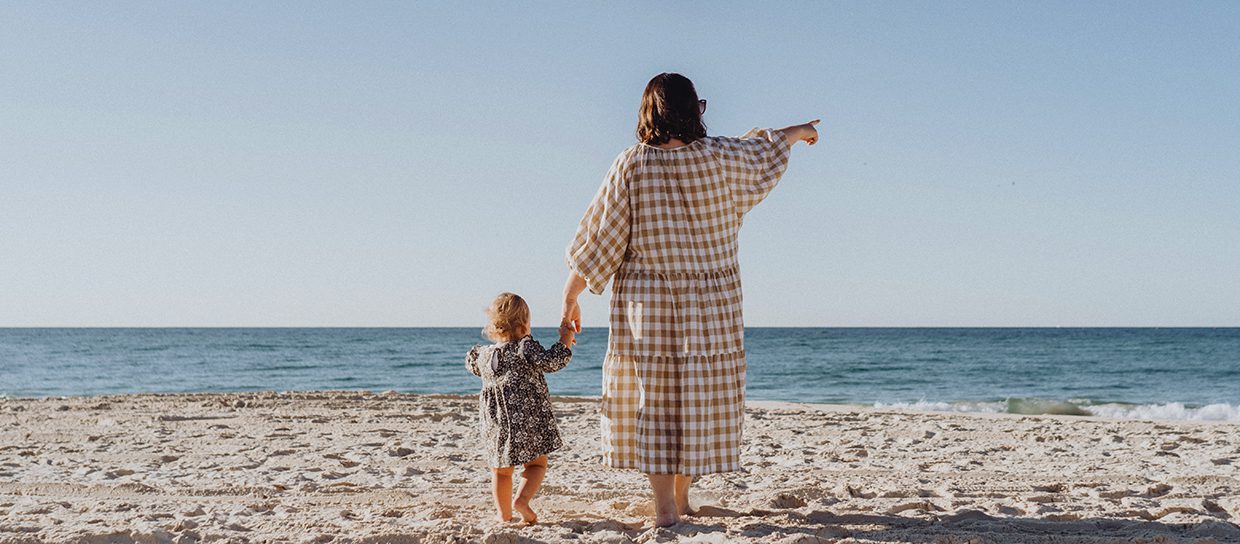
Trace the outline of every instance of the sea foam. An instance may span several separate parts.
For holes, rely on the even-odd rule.
[[[1174,420],[1221,421],[1240,421],[1240,405],[1233,405],[1225,403],[1218,403],[1197,407],[1187,407],[1183,403],[1174,403],[1129,405],[1123,404],[1103,404],[1084,407],[1093,415],[1104,417],[1124,419]]]
[[[1060,401],[1036,399],[1009,399],[1005,401],[965,401],[949,402],[920,400],[915,402],[873,403],[874,408],[888,408],[925,411],[990,413],[1012,413],[1030,415],[1052,414],[1061,415],[1079,415],[1131,420],[1182,420],[1205,421],[1240,421],[1240,405],[1217,403],[1196,407],[1176,402],[1156,404],[1091,403],[1087,401]]]

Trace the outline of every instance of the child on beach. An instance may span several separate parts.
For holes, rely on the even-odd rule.
[[[476,346],[468,352],[465,363],[468,370],[483,379],[479,400],[479,416],[484,458],[492,470],[493,495],[500,521],[513,521],[512,510],[516,509],[524,523],[536,523],[537,516],[530,506],[547,470],[547,454],[563,446],[552,411],[544,373],[559,371],[571,361],[575,330],[569,325],[561,324],[559,341],[546,349],[530,335],[530,318],[528,306],[522,298],[512,293],[501,293],[486,310],[490,322],[483,330],[484,335],[495,343],[489,346]],[[512,476],[515,465],[523,465],[522,480],[514,503],[512,495]]]

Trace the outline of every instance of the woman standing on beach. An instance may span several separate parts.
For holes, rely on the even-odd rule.
[[[699,99],[690,79],[666,72],[651,79],[643,94],[637,131],[638,142],[618,155],[582,220],[567,253],[569,271],[562,320],[580,332],[579,294],[586,288],[599,295],[613,275],[608,351],[604,362],[602,424],[604,462],[613,467],[636,469],[647,474],[655,497],[655,526],[669,526],[690,513],[688,493],[693,476],[740,470],[739,451],[744,409],[745,361],[737,237],[744,215],[771,191],[786,168],[792,143],[817,141],[816,121],[777,130],[752,130],[741,138],[708,137],[702,119],[707,101]]]

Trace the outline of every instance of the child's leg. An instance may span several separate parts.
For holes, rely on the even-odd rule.
[[[675,498],[678,514],[682,515],[692,515],[696,513],[690,506],[689,497],[689,491],[694,477],[677,474],[675,477]]]
[[[499,519],[506,522],[512,520],[512,481],[513,467],[493,468],[493,495],[498,514]]]
[[[522,481],[518,489],[518,494],[514,506],[521,516],[523,521],[527,523],[536,523],[537,515],[530,507],[529,503],[537,492],[544,478],[547,468],[548,460],[547,456],[543,455],[525,464],[521,476]]]

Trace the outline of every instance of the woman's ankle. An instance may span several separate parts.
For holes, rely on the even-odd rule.
[[[669,527],[675,525],[680,522],[680,517],[673,511],[669,513],[656,513],[654,520],[654,527]]]

